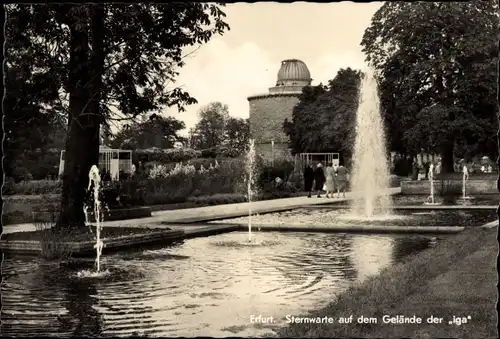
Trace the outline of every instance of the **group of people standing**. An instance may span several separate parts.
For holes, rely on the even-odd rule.
[[[317,191],[317,198],[321,197],[321,191],[326,191],[326,198],[333,197],[336,191],[339,198],[341,193],[342,192],[344,198],[349,178],[349,171],[341,164],[335,167],[333,163],[329,163],[325,171],[323,168],[322,164],[318,163],[315,170],[312,168],[310,164],[307,164],[304,173],[304,183],[305,191],[308,192],[308,197],[310,197],[313,189],[313,182],[314,184],[314,190]]]
[[[442,165],[440,159],[436,162],[430,161],[424,161],[422,165],[419,164],[417,160],[414,160],[412,166],[412,180],[425,180],[429,179],[429,173],[430,165],[432,164],[434,165],[434,169],[433,174],[438,176],[441,172],[441,167]]]

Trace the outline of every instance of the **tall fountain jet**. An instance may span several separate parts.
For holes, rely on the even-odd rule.
[[[247,192],[247,196],[249,205],[248,224],[248,237],[249,237],[248,241],[251,242],[252,240],[252,219],[251,221],[252,213],[252,200],[254,193],[254,187],[255,181],[254,176],[256,161],[256,156],[255,143],[252,138],[249,142],[249,147],[248,151],[246,155],[246,174]]]
[[[469,173],[467,165],[464,165],[462,170],[463,174],[462,181],[462,195],[461,199],[465,200],[469,200],[473,198],[469,196],[466,193],[466,183],[468,179],[469,181]]]
[[[353,163],[352,190],[354,194],[354,199],[351,206],[351,213],[358,216],[371,217],[382,214],[390,214],[392,205],[392,200],[387,190],[390,186],[390,176],[386,146],[386,141],[383,123],[380,110],[380,105],[376,80],[371,72],[365,72],[362,77],[359,95],[359,103],[356,118],[356,136],[353,155]]]
[[[96,258],[95,262],[96,268],[97,273],[100,273],[100,259],[104,245],[104,244],[101,238],[102,223],[101,206],[101,202],[99,198],[100,186],[101,182],[101,178],[98,167],[94,164],[89,171],[89,182],[87,190],[90,190],[93,183],[93,190],[92,192],[94,200],[94,204],[93,209],[96,222],[96,232],[95,236],[96,240],[96,244],[93,246],[96,250]],[[88,207],[84,205],[85,224],[91,227],[88,221]]]
[[[430,195],[427,200],[427,201],[423,203],[426,205],[440,205],[440,203],[435,201],[435,197],[434,178],[434,164],[431,163],[429,167],[428,176],[428,177],[430,184]]]

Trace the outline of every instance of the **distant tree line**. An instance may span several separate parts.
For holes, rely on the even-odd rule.
[[[201,151],[204,156],[212,157],[221,156],[238,156],[244,153],[248,144],[249,132],[248,119],[237,118],[230,116],[228,106],[219,102],[214,102],[201,107],[198,113],[199,121],[189,132],[187,138],[180,133],[185,129],[185,123],[174,118],[153,114],[146,118],[123,126],[111,139],[110,146],[114,148],[133,149],[162,148],[187,147]]]
[[[196,100],[180,88],[170,86],[175,82],[179,68],[184,66],[184,52],[186,47],[201,45],[208,42],[213,36],[222,34],[230,28],[224,21],[225,14],[220,4],[176,2],[163,4],[143,3],[120,4],[106,3],[31,4],[6,4],[5,47],[5,77],[6,95],[3,102],[5,115],[6,144],[9,160],[15,160],[26,146],[21,136],[33,134],[31,141],[34,148],[43,148],[47,146],[43,139],[45,125],[57,118],[66,123],[65,149],[66,154],[60,211],[57,228],[83,227],[85,220],[82,207],[85,199],[89,168],[98,162],[100,129],[113,120],[125,120],[176,105],[181,112],[186,105],[195,104]]]
[[[214,153],[224,153],[228,155],[235,156],[243,154],[247,149],[249,138],[249,123],[248,119],[236,118],[229,115],[229,110],[228,106],[219,102],[214,102],[206,105],[198,111],[199,121],[189,132],[188,143],[190,147],[199,150],[203,150]]]
[[[334,79],[330,80],[327,85],[308,86],[303,89],[299,102],[294,108],[291,121],[285,120],[283,128],[290,140],[290,145],[293,153],[310,152],[340,152],[345,159],[350,159],[355,136],[354,124],[357,107],[360,81],[362,75],[360,71],[349,68],[340,69]]]
[[[497,131],[498,127],[498,104],[497,100],[498,68],[499,13],[497,2],[489,0],[474,2],[386,2],[374,15],[370,25],[366,30],[361,43],[369,63],[376,73],[382,112],[387,132],[388,148],[404,156],[412,157],[420,153],[442,154],[442,172],[452,172],[454,158],[467,158],[477,155],[486,155],[493,159],[498,157]],[[294,152],[312,152],[339,151],[349,157],[353,143],[354,132],[353,128],[358,99],[356,89],[359,83],[360,72],[342,68],[326,87],[322,85],[304,88],[299,104],[295,107],[292,120],[284,122],[284,131],[290,138],[290,145]]]

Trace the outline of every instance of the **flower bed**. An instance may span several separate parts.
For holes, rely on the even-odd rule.
[[[176,204],[188,204],[187,208],[195,206],[204,206],[245,202],[247,199],[246,169],[243,159],[226,159],[222,161],[207,159],[198,159],[199,161],[169,165],[154,164],[147,175],[138,175],[133,178],[116,182],[102,182],[103,187],[101,200],[112,210],[130,209],[134,207]],[[34,212],[43,212],[44,216],[43,221],[52,221],[54,217],[52,212],[57,211],[60,203],[61,181],[36,181],[38,182],[11,183],[5,193],[18,194],[7,198],[2,219],[4,224],[27,223],[34,221]],[[274,178],[271,174],[267,180],[260,179],[254,186],[263,186],[258,189],[254,188],[253,200],[272,199],[296,196],[297,188],[292,185],[284,185],[275,188]],[[33,194],[43,194],[42,198]]]
[[[39,180],[23,181],[16,183],[11,180],[6,179],[4,185],[2,189],[4,195],[32,195],[55,194],[60,194],[62,189],[62,181],[56,180]]]
[[[19,232],[4,234],[0,235],[2,240],[11,241],[41,241],[54,233],[57,230],[47,227],[41,227],[35,231],[27,232]],[[101,234],[102,239],[125,236],[157,232],[159,230],[155,228],[147,228],[143,227],[139,228],[113,227],[103,227]],[[80,227],[71,230],[71,241],[95,241],[95,227]]]

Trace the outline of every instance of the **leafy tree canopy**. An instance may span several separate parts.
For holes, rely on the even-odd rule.
[[[6,70],[19,76],[10,76],[5,90],[12,95],[4,104],[4,110],[15,117],[25,111],[39,115],[39,107],[43,105],[53,114],[58,106],[67,121],[66,154],[59,226],[84,225],[83,205],[90,166],[98,162],[99,129],[101,124],[112,119],[128,119],[152,111],[159,111],[166,107],[176,106],[182,111],[184,106],[197,102],[188,93],[173,85],[178,74],[178,69],[184,65],[183,54],[187,48],[208,42],[215,34],[221,34],[230,27],[222,20],[226,16],[218,4],[183,2],[160,4],[147,3],[123,4],[72,3],[68,4],[15,4],[7,6],[6,39]],[[16,128],[12,124],[8,130]]]
[[[497,151],[495,134],[498,128],[497,117],[497,95],[499,20],[498,7],[495,1],[479,1],[475,2],[387,2],[377,11],[365,33],[361,44],[369,62],[377,72],[380,86],[381,103],[386,116],[391,145],[394,150],[416,154],[421,150],[441,153],[443,157],[443,170],[451,170],[453,163],[453,151],[457,143],[478,146],[491,156],[496,156]]]
[[[184,122],[180,121],[173,117],[165,117],[154,114],[147,119],[129,124],[125,125],[115,136],[109,145],[114,148],[133,149],[145,149],[154,147],[166,149],[172,148],[178,143],[182,143],[187,142],[185,138],[179,135],[179,132],[185,128]]]
[[[104,59],[103,73],[95,75],[102,78],[101,99],[101,109],[109,118],[120,119],[137,116],[143,113],[176,105],[181,112],[186,105],[197,101],[179,87],[172,87],[178,74],[178,69],[184,65],[183,52],[186,47],[200,45],[209,41],[214,34],[221,34],[230,27],[222,20],[225,16],[219,5],[199,3],[176,2],[167,4],[105,4],[101,5],[89,4],[72,5],[66,4],[16,4],[7,6],[6,51],[7,69],[19,74],[10,80],[21,82],[18,86],[29,92],[37,104],[54,104],[63,100],[70,91],[69,70],[70,55],[71,21],[78,20],[80,25],[85,25],[90,34],[89,47],[92,52],[91,18],[97,6],[103,11],[102,31],[98,34],[102,39],[102,50],[98,51]],[[5,107],[15,107],[24,104],[20,96]],[[9,81],[8,93],[13,95],[20,91]],[[117,108],[112,115],[112,107]]]
[[[229,149],[234,150],[235,155],[240,155],[244,153],[247,149],[249,144],[249,136],[250,132],[249,127],[249,119],[244,119],[240,118],[230,117],[226,122],[225,131],[226,147]]]
[[[245,151],[248,144],[249,134],[249,126],[248,119],[235,118],[230,116],[228,106],[219,102],[212,102],[201,108],[198,113],[200,121],[191,129],[189,138],[191,147],[199,150],[208,149],[231,150],[234,156],[241,154]]]
[[[334,79],[329,81],[328,85],[309,86],[304,88],[299,103],[294,107],[292,121],[285,120],[284,130],[290,139],[290,145],[294,153],[307,152],[341,152],[344,157],[350,156],[354,140],[354,127],[356,111],[358,106],[358,94],[362,72],[349,68],[340,69]]]
[[[198,112],[199,121],[190,132],[191,147],[197,149],[205,149],[222,146],[224,142],[225,130],[226,122],[229,118],[229,114],[228,105],[218,102],[212,102],[200,108]]]

